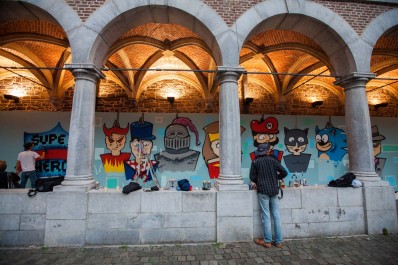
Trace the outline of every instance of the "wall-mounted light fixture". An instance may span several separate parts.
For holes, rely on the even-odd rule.
[[[137,100],[135,99],[129,99],[130,104],[132,108],[136,108],[138,104]]]
[[[311,102],[313,103],[311,104],[313,108],[318,107],[316,106],[321,106],[323,103],[323,101],[313,101],[315,102]]]
[[[19,103],[19,97],[13,95],[5,94],[3,95],[5,99],[9,100],[13,100],[15,104],[16,103]]]
[[[175,97],[167,97],[167,101],[171,104],[173,104],[175,100]]]
[[[244,99],[244,104],[247,105],[248,105],[252,103],[254,99],[250,97],[248,97]]]
[[[374,107],[376,111],[381,107],[387,107],[388,105],[388,103],[386,102],[383,103],[375,104]]]

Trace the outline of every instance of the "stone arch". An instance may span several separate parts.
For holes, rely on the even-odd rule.
[[[65,71],[59,69],[53,73],[48,69],[45,69],[46,65],[35,53],[18,44],[18,42],[28,41],[39,42],[54,45],[65,48],[66,50],[58,61],[57,67],[62,67],[64,63],[70,59],[70,46],[74,44],[69,42],[73,30],[81,25],[81,19],[73,9],[64,0],[44,1],[30,1],[28,0],[14,1],[5,0],[0,2],[0,24],[16,21],[20,19],[24,20],[41,22],[51,25],[55,29],[62,31],[62,38],[58,38],[28,31],[2,35],[0,39],[0,45],[19,52],[28,58],[28,61],[11,53],[2,52],[2,56],[7,57],[24,67],[31,68],[22,73],[37,79],[46,89],[51,100],[56,100],[60,98],[63,91],[58,85],[61,85]],[[37,67],[43,67],[43,69],[34,69]]]
[[[13,1],[4,0],[1,4],[6,4],[5,6],[1,5],[0,12],[1,16],[0,23],[9,18],[7,17],[11,17],[15,19],[16,15],[15,10],[18,10],[17,16],[19,16],[22,18],[27,19],[31,18],[35,20],[42,20],[58,24],[64,30],[67,35],[68,39],[72,39],[71,33],[75,29],[79,27],[82,23],[80,18],[72,8],[63,0],[41,1],[31,1],[27,0]]]
[[[369,58],[364,58],[363,54],[371,49],[370,45],[363,42],[349,24],[341,17],[329,9],[319,4],[309,1],[302,0],[290,1],[268,0],[256,5],[247,11],[231,26],[231,30],[237,35],[235,42],[240,50],[245,42],[260,32],[275,29],[289,30],[301,33],[315,41],[324,51],[328,57],[333,68],[331,73],[338,76],[342,76],[355,72],[369,72]],[[222,43],[222,49],[225,50],[229,43]],[[237,63],[239,58],[233,58]],[[330,45],[332,41],[334,44]]]
[[[108,1],[98,9],[88,18],[83,27],[76,30],[77,35],[80,39],[80,43],[85,43],[85,47],[82,49],[73,57],[74,63],[82,63],[93,62],[96,66],[101,67],[111,46],[123,33],[136,26],[148,23],[173,23],[182,25],[190,30],[202,38],[212,52],[212,55],[218,65],[222,64],[223,60],[219,43],[215,36],[221,32],[228,31],[228,27],[218,14],[203,2],[198,0],[165,2],[165,5],[152,4],[142,1],[119,0],[117,1]],[[80,38],[85,38],[83,42]]]
[[[365,29],[361,37],[363,41],[370,45],[372,49],[368,51],[368,53],[363,55],[369,58],[369,66],[370,64],[370,60],[373,50],[373,49],[380,37],[395,27],[398,27],[398,9],[392,9],[378,16],[369,23]]]

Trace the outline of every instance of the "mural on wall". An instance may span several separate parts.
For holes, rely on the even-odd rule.
[[[39,133],[30,133],[24,132],[24,143],[30,142],[34,143],[33,151],[35,151],[41,155],[43,151],[46,151],[46,155],[44,159],[36,161],[36,169],[37,173],[40,178],[58,176],[65,176],[66,172],[68,142],[69,133],[61,126],[59,121],[58,124],[52,129],[48,131]]]
[[[218,178],[220,172],[219,151],[220,138],[219,131],[219,121],[217,121],[207,125],[203,129],[205,132],[205,140],[202,149],[202,155],[207,166],[210,179]],[[246,129],[241,125],[240,130],[241,135]]]
[[[105,141],[106,147],[111,153],[105,153],[100,155],[105,173],[109,174],[110,173],[120,173],[124,172],[124,161],[129,160],[131,154],[126,152],[120,152],[125,147],[127,135],[129,131],[129,122],[126,128],[121,128],[119,122],[119,112],[117,118],[114,122],[111,128],[106,127],[105,122],[103,125],[103,130],[105,137]]]
[[[381,153],[381,140],[382,142],[385,138],[384,136],[379,133],[378,126],[377,127],[376,125],[371,127],[372,131],[372,138],[374,155],[375,171],[381,178],[384,167],[386,160],[386,158],[382,158],[377,156]]]
[[[143,115],[139,120],[130,124],[130,128],[131,138],[130,144],[131,152],[134,156],[134,160],[128,160],[124,162],[126,180],[140,181],[144,182],[150,181],[156,177],[156,172],[158,165],[158,161],[150,159],[153,143],[156,138],[152,133],[153,129],[153,124],[144,120]]]
[[[260,120],[252,120],[250,124],[251,129],[254,143],[253,144],[256,148],[259,144],[268,142],[271,147],[270,155],[275,156],[281,163],[283,155],[283,151],[275,149],[275,146],[279,143],[279,139],[277,135],[279,133],[278,126],[278,120],[274,117],[269,117],[264,120],[264,114]],[[255,155],[254,151],[250,153],[250,157],[253,161],[255,159]]]
[[[320,159],[329,160],[337,162],[340,162],[347,153],[346,135],[344,131],[340,129],[333,126],[329,120],[326,125],[324,129],[319,129],[318,125],[315,128],[316,137],[315,135],[316,147],[318,151],[318,156]]]
[[[169,126],[167,126],[165,130],[164,143],[165,151],[161,151],[153,156],[159,163],[158,168],[159,172],[170,171],[194,171],[197,163],[200,152],[190,149],[191,138],[187,128],[193,133],[195,134],[195,142],[196,146],[200,146],[199,135],[196,127],[189,118],[183,117],[178,117],[178,114]]]
[[[145,122],[139,113],[123,113],[115,120],[117,113],[97,112],[95,127],[93,175],[100,185],[112,189],[120,188],[132,180],[138,180],[143,187],[152,187],[154,183],[150,166],[152,165],[161,186],[165,187],[170,179],[188,179],[193,187],[202,188],[203,181],[214,180],[219,176],[219,123],[217,114],[179,114],[179,118],[175,113],[145,113]],[[344,129],[344,116],[333,116],[333,123],[336,129],[326,117],[308,116],[274,115],[281,127],[278,135],[277,127],[270,126],[281,140],[273,148],[285,151],[281,163],[290,171],[289,178],[295,176],[306,179],[309,185],[322,185],[345,174],[349,169],[349,165],[345,133],[337,128]],[[22,113],[17,111],[9,113],[0,113],[0,118],[7,122],[7,126],[3,126],[0,135],[3,140],[0,155],[9,164],[15,164],[15,160],[24,142],[31,141],[35,143],[35,151],[47,150],[46,160],[38,161],[38,171],[41,177],[65,175],[68,141],[68,132],[61,128],[70,122],[70,113]],[[372,138],[374,143],[375,171],[398,190],[398,135],[394,132],[397,119],[373,118]],[[177,151],[179,147],[170,152],[164,148],[169,146],[166,142],[169,128],[180,127],[174,133],[178,134],[186,128],[185,135],[190,137],[190,145],[186,150],[196,151],[189,169],[186,160],[182,157],[184,172],[177,163],[174,170],[170,164],[161,171],[160,167],[167,160],[161,154]],[[242,155],[242,176],[245,183],[249,183],[248,177],[251,161],[250,153],[255,150],[252,139],[260,133],[253,132],[254,124],[265,126],[265,118],[261,121],[261,115],[241,115],[241,137]],[[104,166],[103,153],[112,154],[111,145],[106,140],[110,136],[109,140],[121,140],[117,146],[121,149],[120,153],[127,153],[130,157],[125,160],[122,172],[111,172]],[[319,151],[320,147],[324,149],[332,146],[329,140],[333,135],[341,137],[331,142],[338,143],[334,148],[341,149],[338,156],[333,151]],[[300,158],[299,162],[306,157],[310,157],[308,164],[306,158],[300,169],[291,159]],[[324,127],[329,129],[328,141],[322,142],[326,138],[322,132]],[[111,134],[124,135],[126,142],[123,149],[123,140]],[[253,130],[244,131],[250,126]],[[288,142],[291,137],[293,142]],[[276,137],[272,137],[275,143]]]
[[[286,166],[289,172],[306,172],[308,167],[309,162],[312,154],[303,153],[307,147],[308,143],[308,128],[303,130],[295,128],[296,129],[289,129],[284,126],[284,131],[285,135],[284,139],[284,143],[287,149],[291,153],[283,157]]]

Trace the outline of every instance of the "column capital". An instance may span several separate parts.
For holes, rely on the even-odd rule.
[[[354,88],[358,85],[363,87],[368,81],[376,77],[376,73],[366,73],[354,72],[352,73],[336,79],[335,83],[333,84],[346,88],[344,89],[349,89]]]
[[[224,81],[232,81],[236,82],[245,71],[245,69],[241,67],[223,66],[218,66],[217,69],[216,75],[216,79],[219,80],[220,83]]]
[[[70,71],[71,71],[73,75],[77,78],[81,77],[82,75],[87,76],[91,76],[97,79],[104,79],[106,75],[102,73],[100,69],[93,64],[85,63],[73,63],[71,64],[65,64],[65,68]]]

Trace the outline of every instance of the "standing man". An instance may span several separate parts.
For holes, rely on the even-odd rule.
[[[25,151],[19,153],[18,156],[16,166],[16,173],[19,174],[22,170],[21,179],[21,188],[25,188],[27,180],[29,178],[31,182],[32,188],[35,188],[35,183],[38,178],[36,171],[36,160],[45,158],[45,152],[44,152],[40,155],[31,149],[35,146],[32,142],[28,142],[23,145],[25,146],[24,147]]]
[[[258,145],[255,153],[256,157],[252,162],[250,172],[250,178],[253,188],[257,190],[258,198],[261,209],[261,215],[264,232],[264,238],[256,239],[254,243],[261,245],[266,248],[270,248],[272,241],[272,234],[270,212],[274,221],[275,241],[275,246],[282,249],[282,243],[283,239],[281,227],[281,221],[280,217],[278,196],[279,190],[278,181],[287,176],[287,172],[286,170],[275,157],[269,155],[270,149],[270,143],[264,143]]]

